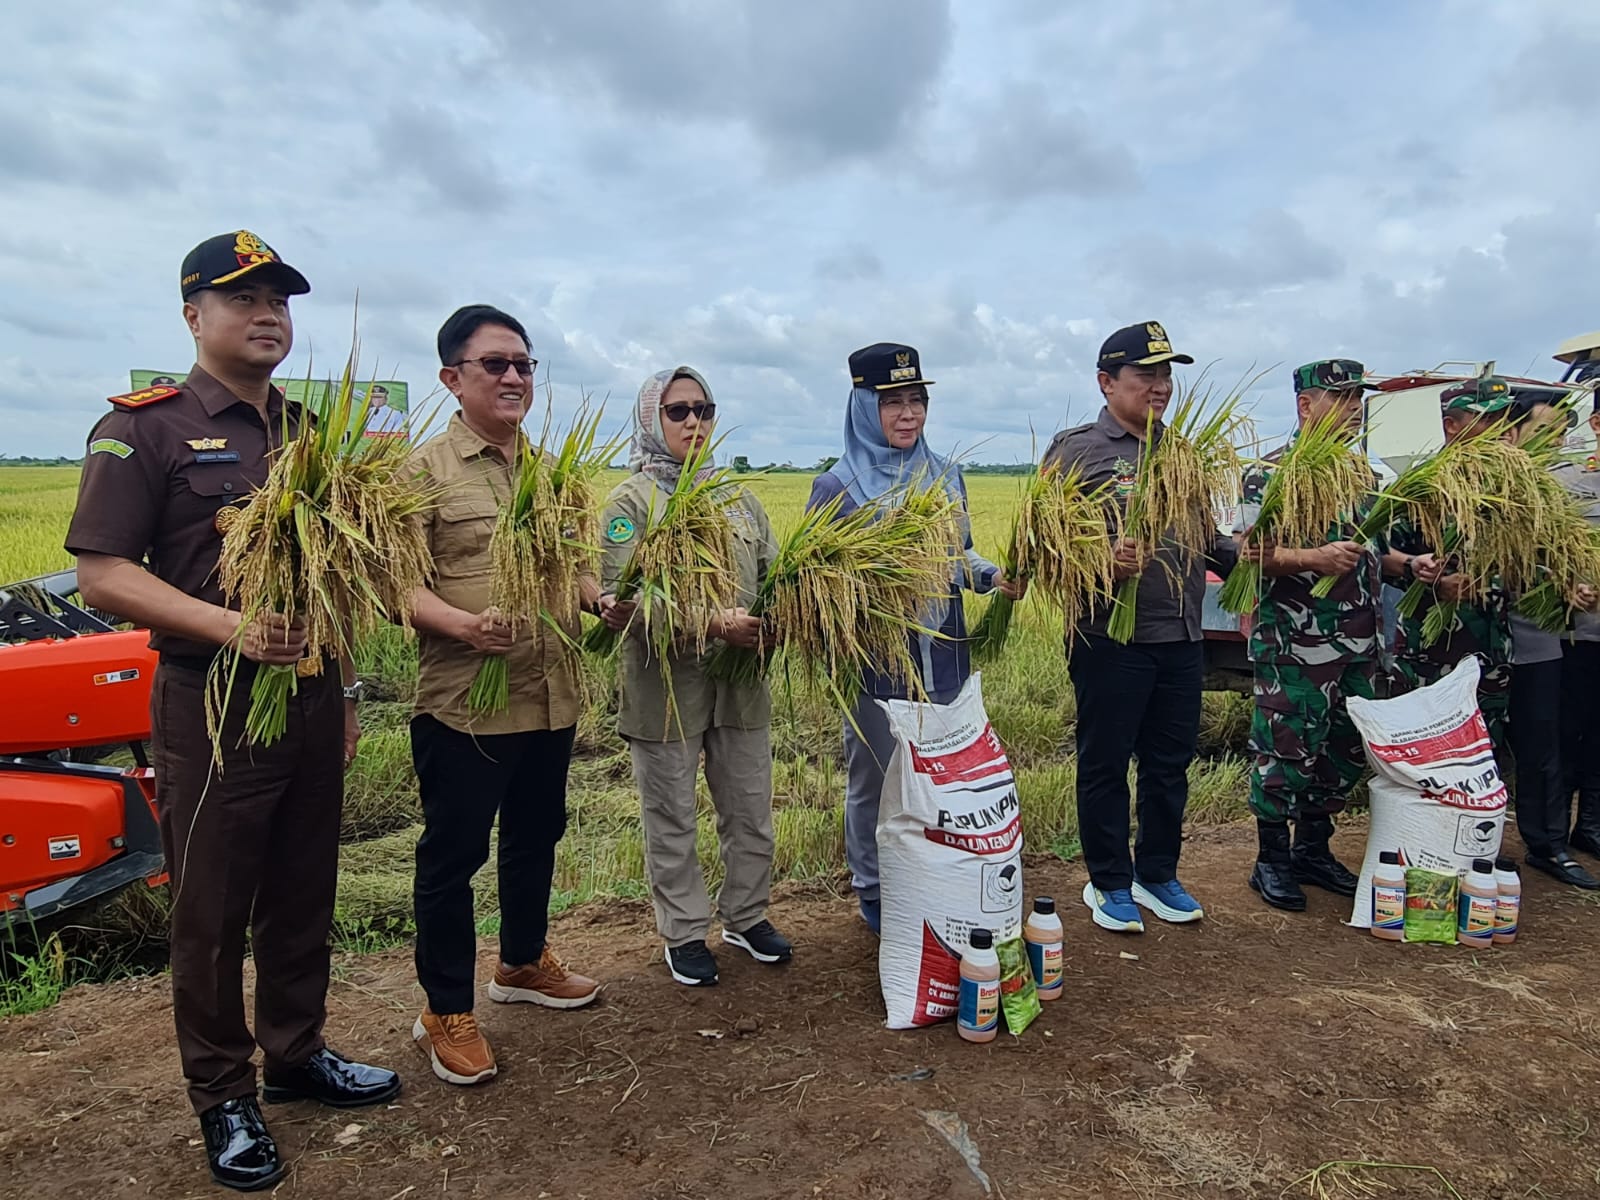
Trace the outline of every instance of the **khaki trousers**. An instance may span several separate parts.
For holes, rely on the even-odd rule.
[[[724,878],[717,899],[718,916],[724,927],[740,933],[764,918],[769,900],[774,843],[772,821],[772,764],[769,729],[712,728],[682,741],[655,742],[628,739],[635,779],[641,799],[646,871],[659,931],[670,947],[706,939],[712,912],[696,849],[696,776],[703,751],[706,778],[715,812]]]

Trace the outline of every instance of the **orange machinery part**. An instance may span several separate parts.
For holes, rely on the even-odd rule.
[[[148,740],[150,733],[150,692],[158,655],[148,647],[147,629],[0,645],[0,755],[32,754],[61,749]]]
[[[37,775],[0,768],[0,795],[5,799],[0,811],[0,911],[17,906],[9,898],[68,875],[87,872],[121,855],[125,828],[125,791],[117,776],[100,779],[62,775]]]

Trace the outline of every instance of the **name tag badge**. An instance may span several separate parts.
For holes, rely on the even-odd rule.
[[[209,463],[235,463],[240,461],[240,453],[236,451],[209,451],[205,452],[197,452],[194,456],[193,461],[198,464]]]

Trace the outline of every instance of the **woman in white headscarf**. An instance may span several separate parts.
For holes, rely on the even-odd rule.
[[[843,453],[830,470],[816,478],[807,507],[816,508],[844,493],[840,514],[879,503],[910,484],[944,486],[966,506],[966,489],[957,463],[932,452],[924,436],[931,381],[922,378],[917,350],[901,344],[879,343],[854,352],[848,361],[854,386],[847,404]],[[908,698],[910,682],[889,673],[870,673],[843,731],[846,766],[846,854],[862,917],[876,934],[881,913],[876,835],[879,799],[894,740],[878,700]],[[1026,584],[1008,581],[999,567],[974,552],[967,521],[963,520],[965,558],[952,578],[947,599],[926,625],[939,635],[911,634],[912,661],[919,666],[921,688],[932,703],[947,704],[956,698],[972,672],[961,591],[968,589],[981,594],[997,590],[1017,600],[1026,592]]]
[[[715,811],[724,879],[716,901],[724,940],[764,963],[784,963],[791,958],[791,945],[767,920],[773,849],[771,798],[770,696],[765,682],[743,685],[707,678],[702,657],[690,645],[662,664],[642,637],[629,634],[620,650],[618,730],[628,744],[641,801],[646,871],[667,965],[675,981],[693,987],[717,983],[718,965],[706,942],[712,912],[696,850],[696,780],[703,753],[706,779]],[[678,481],[684,462],[711,440],[717,410],[708,384],[697,371],[683,366],[651,375],[639,391],[629,461],[632,473],[608,498],[602,526],[602,591],[612,598],[654,501],[658,509]],[[743,489],[728,503],[741,606],[753,602],[777,548],[765,511],[754,495]],[[725,611],[706,632],[713,638],[744,649],[758,646],[763,622],[739,607]],[[628,626],[634,604],[611,604],[606,620],[614,630]]]

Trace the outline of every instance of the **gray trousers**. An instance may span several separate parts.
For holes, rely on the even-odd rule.
[[[747,730],[714,727],[688,739],[663,743],[628,739],[636,786],[641,798],[646,872],[659,931],[670,947],[706,940],[711,918],[710,902],[696,851],[696,777],[703,750],[705,774],[715,812],[724,878],[717,899],[718,917],[725,928],[741,933],[764,917],[769,901],[774,844],[772,818],[772,762],[769,727]]]
[[[845,815],[845,834],[847,861],[852,874],[852,886],[861,898],[871,901],[879,900],[879,865],[876,832],[885,773],[895,746],[895,738],[889,727],[886,713],[874,699],[863,694],[851,709],[851,718],[843,721],[844,752],[847,772]],[[930,697],[934,703],[949,704],[958,693]]]

